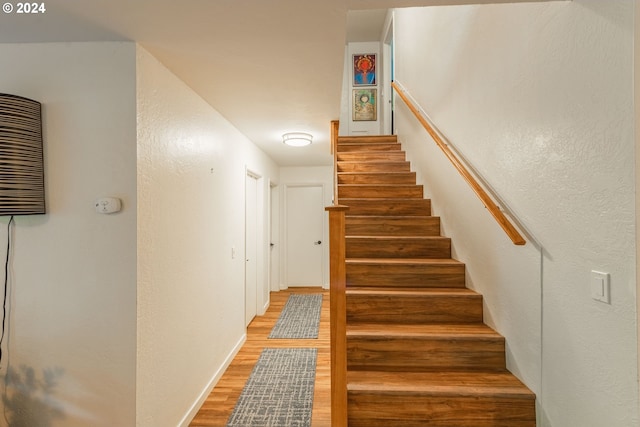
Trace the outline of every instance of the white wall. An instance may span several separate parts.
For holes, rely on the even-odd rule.
[[[244,338],[244,197],[245,167],[260,174],[267,195],[269,179],[277,183],[278,167],[211,107],[142,48],[138,48],[138,184],[139,190],[138,223],[138,330],[137,427],[186,425],[198,408],[199,399],[204,398]],[[231,259],[231,247],[236,247],[237,258]],[[268,243],[265,236],[261,242],[266,254]],[[267,268],[263,262],[265,285]]]
[[[435,210],[444,216],[444,232],[453,237],[456,255],[468,264],[470,283],[487,297],[488,321],[508,338],[509,365],[538,395],[539,425],[558,427],[627,427],[638,424],[636,273],[633,84],[633,0],[576,0],[570,2],[448,7],[396,10],[396,78],[407,87],[445,134],[500,193],[544,248],[544,257],[538,263],[535,245],[512,247],[490,217],[449,168],[435,164],[443,160],[429,148],[415,147],[431,143],[402,106],[397,109],[397,128],[434,200]],[[606,271],[611,275],[611,306],[591,299],[589,281],[590,270]]]
[[[43,103],[45,162],[45,180],[48,213],[44,216],[16,217],[10,266],[9,329],[4,345],[1,376],[8,372],[16,374],[15,380],[1,387],[4,410],[12,427],[43,427],[130,426],[135,424],[136,290],[136,193],[135,46],[128,43],[73,44],[0,44],[0,92],[31,98]],[[94,199],[102,196],[116,196],[123,200],[123,212],[102,216],[94,211]],[[0,242],[7,240],[5,216],[0,222]],[[4,260],[6,243],[2,243],[1,256]],[[35,381],[28,381],[28,374],[35,375]],[[0,416],[0,425],[5,425],[5,418]]]
[[[332,205],[333,191],[333,166],[326,167],[280,167],[280,212],[285,212],[286,195],[286,188],[288,185],[321,184],[323,187],[324,205],[328,206]],[[280,235],[279,239],[281,243],[280,254],[281,259],[280,270],[280,289],[284,289],[288,286],[284,282],[286,263],[286,240],[284,236],[286,235],[286,225],[284,215],[281,215],[280,231]],[[324,282],[323,287],[328,289],[329,285],[329,252],[328,215],[325,211],[324,217],[323,244],[324,253],[323,258]]]
[[[141,48],[129,43],[1,45],[0,92],[28,97],[43,103],[47,216],[17,217],[13,237],[9,303],[10,325],[3,352],[2,369],[13,379],[2,390],[5,410],[12,427],[157,426],[186,424],[244,338],[244,179],[246,167],[262,174],[265,194],[270,180],[277,183],[278,167],[215,111]],[[123,200],[123,211],[111,216],[95,214],[92,202],[100,196],[116,196]],[[261,244],[267,249],[268,216],[265,212]],[[262,260],[262,285],[267,285],[267,262]],[[6,241],[6,227],[1,227],[0,240]],[[240,255],[231,260],[232,245]],[[33,374],[37,382],[26,382]]]

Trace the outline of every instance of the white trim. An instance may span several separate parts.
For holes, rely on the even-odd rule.
[[[636,210],[635,214],[636,226],[636,320],[637,352],[636,356],[637,360],[638,372],[636,380],[637,387],[640,387],[640,231],[640,196],[640,120],[639,116],[640,112],[640,0],[635,0],[634,5],[634,62],[633,67],[634,71],[633,78],[634,95],[635,141],[635,150],[636,156],[635,160]],[[640,404],[637,409],[640,411]]]
[[[393,94],[391,86],[391,82],[393,78],[393,72],[392,68],[394,63],[393,53],[394,53],[393,45],[394,35],[394,12],[391,8],[387,13],[381,36],[381,77],[380,81],[381,93],[379,105],[380,109],[380,122],[382,134],[393,134],[392,124]]]

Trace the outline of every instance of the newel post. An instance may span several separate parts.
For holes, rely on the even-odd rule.
[[[347,427],[347,387],[346,375],[347,371],[346,344],[346,275],[345,254],[346,250],[345,235],[345,213],[349,208],[345,206],[336,205],[324,208],[329,212],[330,266],[330,329],[331,351],[331,427]]]

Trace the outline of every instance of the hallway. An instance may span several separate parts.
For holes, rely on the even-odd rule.
[[[318,354],[311,427],[330,427],[330,367],[329,336],[329,291],[321,288],[313,287],[311,288],[291,288],[278,292],[272,292],[270,306],[265,315],[256,317],[249,326],[247,332],[247,340],[240,351],[209,396],[191,423],[189,427],[220,427],[225,425],[250,374],[263,349],[267,347],[301,347],[318,348]],[[323,292],[323,300],[319,335],[318,339],[271,339],[267,338],[278,318],[290,294],[315,293]]]

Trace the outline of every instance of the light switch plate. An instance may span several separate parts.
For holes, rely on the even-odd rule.
[[[591,297],[595,300],[609,304],[610,304],[610,277],[608,273],[596,271],[591,271]]]

